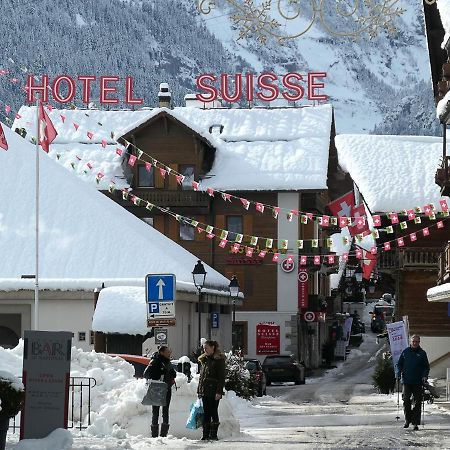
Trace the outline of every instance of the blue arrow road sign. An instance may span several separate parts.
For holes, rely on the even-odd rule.
[[[146,277],[146,301],[149,303],[155,303],[167,301],[175,301],[176,283],[176,279],[174,274],[148,274]]]

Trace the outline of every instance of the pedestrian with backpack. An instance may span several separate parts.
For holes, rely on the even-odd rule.
[[[403,384],[403,392],[402,396],[404,409],[405,421],[404,428],[408,428],[412,422],[414,432],[419,429],[418,425],[420,424],[421,408],[423,397],[423,385],[427,380],[430,368],[426,352],[420,346],[420,336],[414,334],[411,338],[411,342],[410,346],[404,349],[399,358],[397,365],[397,379],[402,378]],[[413,400],[413,408],[412,405],[412,398]]]
[[[144,377],[148,380],[159,380],[165,382],[168,387],[166,397],[166,406],[162,406],[162,420],[161,429],[159,433],[159,416],[160,406],[152,406],[151,436],[154,437],[166,437],[169,429],[169,410],[171,398],[171,387],[175,384],[176,372],[172,366],[170,358],[172,351],[169,346],[161,346],[158,351],[153,354],[149,363],[144,372]]]

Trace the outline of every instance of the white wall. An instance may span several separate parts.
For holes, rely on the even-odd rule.
[[[293,271],[289,273],[285,273],[281,268],[281,263],[286,257],[281,255],[277,273],[277,311],[290,311],[297,310],[298,298],[298,281],[297,277],[298,269],[298,263],[297,258],[294,258],[295,267]],[[288,239],[288,254],[298,255],[297,241],[299,232],[298,217],[294,216],[291,222],[288,221],[286,212],[280,212],[278,220],[278,239]],[[278,193],[278,207],[290,210],[292,209],[299,210],[299,193]]]
[[[252,358],[256,358],[263,362],[266,355],[256,355],[256,325],[262,322],[273,322],[280,326],[280,354],[287,353],[286,347],[291,344],[291,340],[289,336],[294,331],[290,326],[286,326],[286,322],[290,321],[292,316],[296,314],[297,311],[293,312],[257,311],[253,312],[249,311],[250,312],[236,312],[236,321],[247,322],[248,326],[248,357]]]
[[[420,345],[427,353],[430,364],[431,363],[442,356],[450,352],[450,337],[437,337],[421,336],[421,341]]]

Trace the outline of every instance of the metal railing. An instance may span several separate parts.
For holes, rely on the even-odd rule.
[[[92,377],[70,377],[69,394],[68,428],[82,430],[87,428],[91,423],[91,389],[96,386],[96,380]],[[10,420],[10,428],[15,434],[20,428],[20,413]],[[87,405],[84,404],[83,399],[87,398]],[[83,419],[87,416],[87,423]]]
[[[208,207],[209,205],[209,197],[204,195],[204,193],[192,190],[180,191],[161,190],[157,189],[141,190],[138,187],[135,191],[138,196],[142,199],[157,204],[157,205],[187,207],[191,206]]]

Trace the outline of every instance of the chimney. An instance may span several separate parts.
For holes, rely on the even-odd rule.
[[[171,98],[171,94],[169,90],[169,86],[168,83],[161,83],[160,86],[160,90],[158,94],[159,107],[163,107],[170,108]]]

